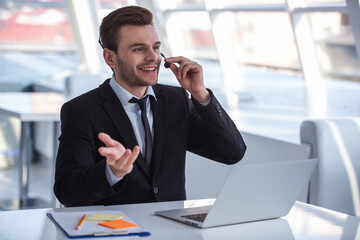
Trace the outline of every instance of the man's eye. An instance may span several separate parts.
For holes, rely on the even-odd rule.
[[[160,47],[156,46],[157,47],[153,47],[153,50],[159,50]]]
[[[137,52],[143,51],[143,48],[135,48],[134,51]]]

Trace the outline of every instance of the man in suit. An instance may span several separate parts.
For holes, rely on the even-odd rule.
[[[160,42],[153,25],[151,12],[141,7],[131,6],[115,10],[103,19],[100,29],[100,43],[103,48],[103,57],[113,72],[113,76],[95,89],[71,100],[64,104],[61,111],[61,133],[56,165],[54,191],[60,202],[66,206],[105,205],[161,201],[186,200],[185,187],[185,158],[187,150],[213,160],[227,164],[233,164],[241,160],[245,152],[246,147],[240,134],[235,125],[216,99],[212,92],[204,86],[202,68],[199,64],[184,57],[175,57],[165,58],[181,87],[157,84],[159,67],[161,63]]]

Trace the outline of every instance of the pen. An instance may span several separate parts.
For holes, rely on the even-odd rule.
[[[86,217],[86,215],[83,215],[83,216],[78,224],[76,228],[76,230],[80,230],[79,229],[83,223]]]

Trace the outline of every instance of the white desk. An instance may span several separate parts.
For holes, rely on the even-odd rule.
[[[55,152],[57,151],[57,137],[60,135],[58,131],[60,122],[60,109],[65,100],[63,95],[55,93],[33,93],[18,92],[14,93],[0,93],[0,113],[20,119],[21,123],[20,150],[20,154],[18,166],[19,172],[19,200],[13,201],[8,201],[8,206],[2,206],[5,208],[30,208],[43,203],[41,200],[28,198],[29,160],[30,146],[29,148],[31,125],[30,127],[31,122],[49,121],[54,123],[54,157],[56,156]],[[52,205],[56,202],[54,197]]]
[[[174,221],[154,215],[154,211],[183,207],[196,206],[201,206],[213,202],[212,198],[206,200],[166,202],[160,203],[137,204],[100,207],[91,207],[56,209],[58,210],[69,211],[110,210],[114,209],[122,211],[133,220],[151,233],[150,237],[128,238],[121,237],[115,238],[102,238],[106,239],[141,239],[172,240],[197,239],[208,240],[231,239],[274,239],[278,240],[301,239],[312,240],[325,239],[330,239],[334,240],[339,239],[360,239],[360,218],[298,202],[294,206],[290,212],[286,217],[272,220],[205,229],[199,229]],[[0,239],[5,240],[16,240],[20,239],[35,240],[67,239],[66,237],[45,214],[51,209],[35,209],[33,210],[0,211]]]

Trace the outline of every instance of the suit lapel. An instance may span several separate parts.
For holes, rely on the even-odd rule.
[[[151,162],[151,171],[154,177],[158,168],[163,150],[164,141],[165,137],[165,133],[167,118],[166,110],[168,105],[168,101],[167,96],[161,89],[160,85],[154,85],[153,88],[157,98],[157,101],[151,98],[151,105],[153,113],[154,136],[153,154]]]
[[[104,99],[103,106],[109,117],[113,122],[117,130],[121,137],[122,138],[118,140],[126,147],[132,150],[134,146],[138,145],[133,129],[132,125],[120,101],[114,92],[109,84],[109,81],[108,81],[99,86],[100,96]],[[145,164],[145,160],[143,158],[141,154],[140,154],[135,162],[144,173],[148,176],[150,176]]]

